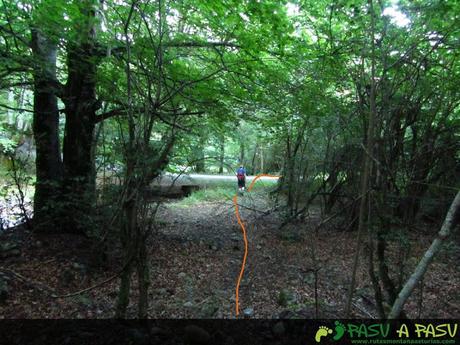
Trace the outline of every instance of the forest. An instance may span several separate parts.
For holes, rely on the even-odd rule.
[[[459,319],[460,313],[460,1],[450,0],[0,0],[0,319],[189,318],[212,319],[305,319],[352,318],[375,319]]]

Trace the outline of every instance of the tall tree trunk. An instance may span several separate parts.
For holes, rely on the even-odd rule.
[[[264,162],[263,147],[262,147],[260,151],[260,173],[263,173],[264,171]]]
[[[292,216],[293,212],[294,199],[293,195],[295,186],[294,185],[294,166],[295,162],[294,161],[295,157],[292,152],[291,145],[291,138],[289,132],[286,138],[286,151],[285,170],[284,168],[285,174],[285,182],[287,186],[287,201],[286,205],[289,212],[289,216]]]
[[[55,87],[56,77],[56,62],[57,46],[43,35],[38,29],[32,28],[32,51],[35,63],[33,75],[34,79],[33,133],[36,145],[36,182],[34,200],[34,221],[37,231],[52,231],[57,229],[54,222],[57,218],[54,213],[59,196],[60,185],[62,178],[62,166],[59,141],[59,114]]]
[[[66,118],[63,152],[64,156],[64,182],[63,189],[65,197],[66,208],[65,217],[69,231],[83,232],[88,225],[83,221],[91,211],[94,198],[95,181],[93,171],[93,158],[92,151],[96,112],[99,107],[96,97],[96,72],[97,60],[95,45],[95,34],[94,21],[95,13],[92,0],[88,0],[81,3],[81,13],[86,16],[87,25],[82,25],[81,39],[78,43],[69,45],[67,58],[68,76],[64,98]]]

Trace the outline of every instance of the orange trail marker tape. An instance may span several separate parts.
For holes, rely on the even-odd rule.
[[[244,246],[244,254],[242,263],[236,286],[236,303],[235,307],[236,315],[237,317],[239,314],[239,289],[240,285],[244,272],[246,262],[248,253],[248,243],[246,229],[244,224],[240,217],[238,205],[238,192],[233,198],[233,202],[235,206],[235,212],[237,219],[237,221],[241,228],[243,234]],[[258,174],[252,181],[246,192],[250,192],[258,179],[262,177],[279,178],[281,176],[266,174]]]

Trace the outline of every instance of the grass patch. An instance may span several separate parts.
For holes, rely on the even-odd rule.
[[[233,182],[221,182],[218,184],[214,184],[203,187],[196,191],[192,192],[192,194],[173,204],[184,207],[195,205],[199,203],[206,202],[231,201],[233,197],[237,192],[237,185]],[[267,196],[269,192],[273,191],[276,187],[276,182],[266,181],[260,181],[248,195],[246,191],[246,195],[254,197],[260,195]],[[249,185],[247,182],[247,188]]]
[[[214,187],[206,187],[197,191],[194,191],[192,194],[176,203],[175,204],[179,206],[190,206],[199,203],[203,202],[207,202],[224,201],[229,200],[235,195],[236,191],[236,187],[224,186],[218,186]]]

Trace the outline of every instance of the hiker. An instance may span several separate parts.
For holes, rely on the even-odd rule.
[[[242,164],[239,168],[237,171],[238,186],[240,192],[245,190],[245,188],[246,171]]]

